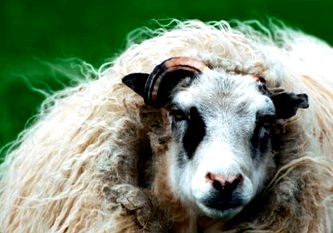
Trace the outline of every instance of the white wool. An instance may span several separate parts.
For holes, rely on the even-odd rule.
[[[100,69],[95,80],[83,79],[77,86],[65,89],[47,98],[44,102],[34,124],[24,131],[13,145],[0,169],[0,232],[31,232],[35,233],[54,232],[76,232],[138,232],[133,228],[133,220],[120,210],[114,211],[109,200],[102,195],[116,182],[131,183],[138,172],[134,169],[127,169],[132,165],[124,163],[124,170],[113,170],[123,160],[124,154],[136,162],[135,151],[127,145],[141,143],[132,139],[140,136],[145,126],[136,110],[143,107],[143,100],[121,83],[121,78],[132,72],[143,72],[150,73],[154,67],[166,59],[175,56],[187,56],[201,60],[214,67],[218,67],[231,71],[236,70],[265,77],[269,86],[278,86],[290,91],[307,93],[310,97],[310,109],[299,114],[299,120],[310,143],[307,154],[315,163],[319,157],[332,159],[333,141],[333,82],[331,69],[333,65],[333,50],[325,43],[317,39],[287,28],[272,27],[271,31],[261,26],[264,32],[255,31],[249,24],[239,22],[232,29],[226,21],[208,23],[193,20],[182,22],[176,21],[176,27],[170,31],[162,28],[155,31],[144,30],[151,38],[138,43],[130,41],[129,46],[121,55]],[[145,109],[146,114],[156,114],[155,110]],[[107,180],[111,173],[115,180]],[[322,232],[328,232],[322,227]]]

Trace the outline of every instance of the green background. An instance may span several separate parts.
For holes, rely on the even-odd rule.
[[[15,139],[18,133],[27,126],[27,122],[37,111],[38,107],[45,96],[39,89],[49,93],[71,83],[58,70],[60,59],[76,57],[98,67],[104,62],[120,53],[125,48],[127,34],[138,27],[154,25],[152,19],[176,18],[181,19],[200,19],[204,21],[238,19],[242,20],[257,19],[267,22],[268,17],[275,17],[282,20],[288,25],[314,35],[325,40],[331,44],[333,43],[333,0],[281,0],[267,1],[259,0],[255,1],[245,0],[208,0],[204,1],[186,0],[169,0],[165,1],[139,0],[115,1],[107,0],[97,1],[59,0],[55,1],[39,0],[0,0],[0,105],[1,109],[0,120],[0,147]],[[62,61],[60,64],[70,64]]]

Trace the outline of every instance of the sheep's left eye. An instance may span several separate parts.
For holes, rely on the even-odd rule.
[[[257,132],[259,140],[262,140],[266,138],[270,135],[270,127],[261,126],[258,128],[258,132]]]
[[[187,116],[182,110],[178,109],[174,109],[170,111],[170,116],[172,116],[175,121],[180,121],[187,120],[188,118]]]
[[[262,116],[258,117],[251,141],[252,141],[252,146],[259,149],[260,151],[264,151],[267,143],[270,137],[272,128],[273,128],[275,120],[275,117],[271,115],[265,115],[267,116]]]
[[[259,117],[257,121],[257,127],[260,129],[258,133],[259,137],[268,134],[273,126],[275,121],[275,119],[274,115],[266,115]]]

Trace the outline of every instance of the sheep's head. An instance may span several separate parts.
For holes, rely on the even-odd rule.
[[[262,189],[267,179],[268,170],[273,166],[273,160],[271,143],[272,131],[277,120],[289,118],[296,114],[297,108],[308,108],[307,95],[282,92],[273,93],[267,89],[263,79],[256,78],[252,75],[229,73],[220,68],[210,69],[200,61],[184,57],[176,57],[167,60],[157,66],[151,74],[136,73],[130,74],[123,78],[124,83],[144,98],[146,104],[156,108],[165,107],[169,112],[170,126],[172,130],[172,141],[170,146],[169,175],[172,190],[183,201],[200,214],[215,218],[231,218],[243,209]]]

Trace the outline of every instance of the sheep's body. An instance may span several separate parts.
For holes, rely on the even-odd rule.
[[[0,198],[0,232],[142,232],[140,224],[152,232],[161,231],[159,224],[169,224],[168,220],[152,218],[140,222],[132,212],[118,205],[121,200],[114,198],[116,185],[125,184],[146,186],[145,181],[152,184],[150,190],[162,209],[167,209],[172,230],[178,232],[220,232],[224,231],[275,232],[331,232],[332,209],[330,188],[333,182],[330,172],[333,147],[333,81],[330,70],[333,64],[333,50],[323,42],[295,31],[276,28],[268,35],[261,34],[244,24],[240,24],[237,29],[231,29],[226,22],[217,23],[213,26],[193,21],[178,24],[176,29],[160,33],[153,38],[131,46],[119,57],[113,61],[111,67],[100,74],[98,79],[82,83],[76,87],[67,89],[49,98],[45,103],[35,124],[25,131],[17,142],[17,146],[8,155],[1,169]],[[166,113],[162,110],[155,110],[144,105],[141,98],[120,82],[122,77],[131,72],[149,72],[162,61],[172,56],[188,56],[205,61],[212,67],[221,66],[227,70],[257,74],[264,77],[270,87],[279,86],[289,91],[304,92],[310,96],[310,109],[302,112],[284,127],[285,148],[281,148],[277,163],[280,169],[266,191],[256,208],[251,207],[232,221],[225,223],[196,216],[179,203],[179,198],[170,191],[166,161],[170,135]],[[139,174],[141,166],[150,172],[145,175]],[[152,159],[152,165],[143,162]]]

